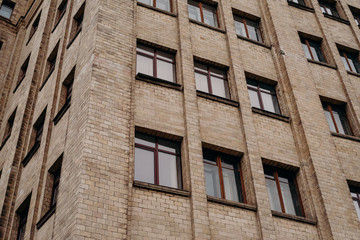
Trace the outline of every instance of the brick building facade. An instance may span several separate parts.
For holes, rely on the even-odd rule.
[[[48,0],[0,0],[0,239],[310,239],[360,239],[360,59],[360,0],[354,0]]]

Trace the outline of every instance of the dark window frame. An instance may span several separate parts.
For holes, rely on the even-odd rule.
[[[295,2],[295,0],[290,0],[288,0],[288,2],[292,2],[292,3],[306,7],[307,7],[306,1],[304,0],[296,0],[297,1],[299,2]]]
[[[169,1],[170,11],[165,10],[163,9],[157,8],[156,4],[158,0],[150,0],[152,1],[152,5],[149,5],[145,3],[139,2],[139,0],[137,0],[138,3],[145,4],[154,8],[161,9],[159,10],[166,11],[172,13],[174,12],[173,5],[173,0],[167,0]]]
[[[72,44],[82,30],[82,27],[84,19],[85,9],[86,5],[86,1],[84,1],[84,2],[79,8],[74,16],[73,15],[71,26],[69,37],[69,42],[67,46],[67,49]]]
[[[15,88],[13,91],[14,94],[15,92],[23,80],[26,76],[26,75],[28,68],[30,60],[31,54],[28,55],[28,56],[21,66],[19,72],[18,77]]]
[[[53,30],[55,29],[62,19],[66,12],[67,8],[68,0],[62,0],[62,1],[59,5],[56,11],[56,13],[55,17]]]
[[[189,3],[189,0],[188,2],[188,6],[189,4],[195,7],[199,8],[201,20],[200,22],[206,25],[208,25],[215,28],[220,28],[219,16],[218,12],[217,5],[207,4],[209,3],[204,3],[203,1],[199,0],[191,0],[192,2],[197,3],[198,3],[197,6]],[[213,8],[215,13],[215,17],[214,20],[215,26],[212,26],[206,23],[205,24],[203,10],[203,5],[207,6],[208,7]],[[193,19],[189,17],[192,20],[197,21],[199,20]]]
[[[329,15],[336,18],[341,18],[337,8],[336,6],[336,2],[319,1],[319,3],[321,10],[323,13],[324,14]]]
[[[5,146],[6,141],[10,138],[16,115],[17,107],[16,107],[14,111],[12,113],[8,119],[8,120],[6,124],[5,131],[3,136],[1,145],[0,146],[0,150],[4,144]]]
[[[315,41],[304,37],[300,37],[301,41],[301,43],[306,45],[307,46],[307,50],[309,53],[311,57],[310,61],[311,60],[319,62],[327,63],[327,60],[323,50],[322,41]],[[312,51],[311,52],[311,48],[312,46],[315,50],[317,55],[317,58],[320,60],[316,60]],[[319,51],[321,55],[319,55],[318,51]]]
[[[240,35],[242,34],[236,34],[239,36],[243,37],[256,41],[260,43],[264,43],[264,40],[260,24],[260,19],[256,19],[256,20],[248,18],[235,14],[234,15],[234,21],[237,22],[242,22],[244,26],[246,34],[246,36]],[[256,24],[255,30],[257,34],[257,39],[255,39],[251,38],[249,33],[248,26],[248,22],[246,21],[250,21]],[[242,19],[238,21],[237,19]],[[236,29],[236,24],[235,27]]]
[[[346,112],[344,108],[346,107],[344,106],[340,106],[332,104],[326,103],[328,102],[324,102],[322,103],[324,111],[326,111],[327,110],[330,114],[334,128],[335,126],[336,133],[341,134],[349,135],[353,136],[353,131],[350,123],[348,120]],[[344,121],[345,125],[342,124],[342,128],[344,129],[344,133],[340,133],[338,124],[337,123],[334,116],[333,110],[337,110],[336,111],[339,115],[339,117],[343,117],[343,119],[339,119]]]
[[[35,19],[31,26],[28,40],[29,41],[27,42],[28,44],[36,32],[38,28],[40,22],[41,16],[42,11],[40,11],[40,12]]]
[[[17,217],[17,219],[16,240],[23,240],[25,235],[27,222],[31,198],[31,192],[28,196],[19,207],[16,211]]]
[[[339,53],[342,58],[343,56],[346,62],[350,72],[359,73],[360,73],[360,68],[359,53],[351,53],[343,50],[339,50]],[[349,58],[353,63],[355,68],[354,70],[349,61]],[[345,68],[347,67],[344,64]]]
[[[349,185],[350,191],[351,194],[353,193],[356,194],[356,197],[355,197],[351,195],[353,202],[357,202],[357,203],[359,207],[360,210],[360,187],[350,186]],[[359,220],[360,222],[360,215],[357,213]]]
[[[11,8],[12,9],[9,18],[5,17],[6,16],[0,15],[0,17],[2,17],[7,19],[11,19],[13,13],[15,8],[16,3],[12,1],[8,0],[3,0],[2,5],[1,3],[0,9],[1,11],[1,8],[5,5],[9,8]]]

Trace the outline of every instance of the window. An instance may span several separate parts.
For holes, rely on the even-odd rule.
[[[300,195],[299,195],[294,174],[293,173],[270,167],[264,166],[264,170],[267,189],[270,201],[271,209],[275,211],[295,215],[300,216],[304,216],[301,204]]]
[[[70,43],[73,41],[80,32],[82,28],[83,18],[84,17],[85,1],[74,16],[73,18],[72,25],[70,33]]]
[[[360,221],[360,188],[358,187],[356,187],[350,186],[350,189],[351,195],[355,209],[359,219]]]
[[[302,47],[303,47],[307,59],[308,59],[320,62],[322,62],[326,63],[326,59],[325,58],[321,47],[321,43],[316,41],[310,40],[305,38],[301,38]]]
[[[306,5],[304,0],[288,0],[288,2],[290,2],[298,4],[303,6],[307,6]]]
[[[356,73],[360,73],[360,67],[359,58],[359,54],[357,53],[352,53],[340,50],[339,51],[341,58],[346,70],[349,71]]]
[[[3,134],[2,144],[0,146],[3,146],[9,138],[11,135],[12,130],[14,123],[16,112],[17,109],[16,108],[9,118],[6,125],[4,135]]]
[[[336,6],[336,2],[330,3],[332,2],[320,1],[319,2],[321,10],[324,14],[331,15],[331,16],[339,18],[340,17],[337,11]]]
[[[63,0],[58,7],[56,12],[55,19],[55,23],[54,28],[56,27],[64,15],[66,11],[67,5],[68,0],[67,2],[67,0]]]
[[[175,65],[175,56],[172,54],[153,48],[140,44],[138,44],[137,49],[137,73],[140,73],[157,78],[171,82],[176,82]]]
[[[135,180],[141,181],[158,185],[181,189],[182,188],[181,173],[180,150],[180,144],[176,142],[168,140],[139,133],[135,133]]]
[[[0,50],[1,50],[3,43],[4,42],[0,41]]]
[[[46,63],[45,70],[45,75],[44,73],[45,78],[43,83],[48,79],[54,70],[56,65],[57,55],[58,53],[59,41],[52,51],[49,56]]]
[[[248,92],[249,94],[250,100],[252,107],[258,108],[264,110],[278,114],[282,114],[281,113],[276,95],[275,88],[274,86],[269,85],[262,83],[249,79],[247,79]]]
[[[204,3],[200,1],[189,0],[188,2],[188,6],[189,18],[203,23],[209,25],[213,27],[219,27],[218,18],[217,14],[216,7]]]
[[[156,8],[166,11],[171,12],[172,10],[171,0],[138,0],[138,2],[143,3],[147,5],[149,5]]]
[[[46,112],[46,108],[40,115],[34,125],[33,124],[33,129],[31,135],[29,147],[30,145],[32,149],[36,145],[40,144],[42,136],[44,123],[45,119]]]
[[[353,13],[356,24],[360,27],[360,15]]]
[[[15,3],[11,1],[7,0],[3,0],[2,4],[0,8],[0,16],[2,16],[2,17],[10,19],[14,8],[15,7]]]
[[[349,135],[353,135],[351,129],[351,128],[347,119],[344,107],[334,105],[326,103],[323,103],[323,107],[325,114],[327,120],[331,131],[337,133]]]
[[[230,95],[227,80],[227,72],[223,70],[212,67],[209,66],[201,63],[195,62],[195,70],[194,68],[195,73],[196,87],[197,90],[211,94],[225,98],[230,98]]]
[[[24,78],[25,78],[29,63],[30,58],[30,54],[24,62],[20,69],[17,82],[16,87],[14,91],[16,91],[17,88]]]
[[[30,30],[29,39],[28,41],[30,41],[30,40],[36,31],[39,25],[40,20],[41,16],[41,12],[40,12],[34,21],[32,25]]]
[[[20,206],[16,212],[17,214],[17,224],[16,222],[17,228],[17,235],[16,239],[19,240],[24,240],[25,238],[25,234],[27,221],[29,208],[31,196],[31,193]]]
[[[63,81],[60,97],[59,107],[60,105],[63,109],[63,107],[70,104],[72,95],[72,88],[74,79],[75,69],[75,67],[69,74],[67,78]]]
[[[241,17],[237,16],[234,16],[235,26],[237,35],[251,39],[259,42],[263,42],[261,35],[259,24],[259,21],[256,21]]]
[[[240,161],[234,157],[230,156],[220,153],[207,150],[203,150],[203,157],[205,176],[207,195],[228,200],[240,202],[246,202],[243,188],[243,184],[242,177],[240,169]]]

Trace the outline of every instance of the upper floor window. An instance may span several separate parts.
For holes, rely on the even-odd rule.
[[[195,72],[196,88],[197,90],[211,94],[225,98],[230,98],[230,96],[227,79],[227,71],[223,70],[206,65],[201,63],[195,62]]]
[[[10,19],[14,8],[15,7],[15,3],[11,1],[7,0],[3,0],[2,4],[0,8],[0,16]]]
[[[292,2],[303,6],[306,6],[306,4],[304,0],[288,0],[288,2]]]
[[[54,26],[56,27],[64,15],[66,11],[67,5],[68,0],[63,0],[58,7],[56,12],[55,19],[55,24]]]
[[[29,63],[30,57],[30,55],[29,55],[24,62],[21,67],[19,73],[15,89],[14,88],[14,93],[18,87],[24,78],[25,78]]]
[[[135,133],[135,180],[137,180],[158,185],[181,189],[182,188],[181,173],[180,143],[168,140],[139,133]]]
[[[72,42],[77,36],[81,31],[82,29],[83,20],[85,7],[85,2],[84,2],[76,13],[73,18],[70,34],[69,40],[70,38],[70,42],[69,44],[73,43]]]
[[[47,60],[45,68],[45,72],[44,76],[45,76],[44,82],[48,79],[54,70],[56,65],[57,55],[58,54],[59,42],[57,44],[52,51],[49,56]]]
[[[344,107],[334,105],[326,103],[323,103],[323,107],[325,114],[327,120],[331,131],[337,133],[349,135],[353,135],[352,132],[350,125],[347,119],[346,114]]]
[[[41,16],[41,11],[36,18],[31,26],[29,37],[29,40],[27,41],[31,41],[30,40],[35,33],[38,28]]]
[[[351,195],[356,212],[359,219],[360,221],[360,188],[358,187],[356,187],[350,186],[350,189]]]
[[[6,124],[5,131],[3,136],[2,143],[0,145],[0,150],[2,145],[3,146],[7,140],[8,140],[11,135],[12,130],[14,123],[16,112],[16,108],[9,118]]]
[[[275,211],[300,216],[304,216],[299,193],[296,183],[295,175],[293,173],[270,167],[264,166],[264,170],[267,189],[270,201],[271,209]]]
[[[354,12],[353,16],[354,14],[354,18],[356,23],[360,28],[360,14],[355,14]]]
[[[164,80],[172,82],[176,82],[175,65],[175,57],[173,54],[169,53],[153,48],[140,44],[138,44],[137,49],[137,73],[141,73],[150,76]]]
[[[29,207],[31,198],[31,195],[29,195],[20,206],[17,210],[16,212],[17,214],[17,231],[16,240],[23,240],[25,239],[26,223],[27,225]]]
[[[0,50],[1,50],[3,43],[0,39]]]
[[[320,6],[321,10],[324,14],[330,15],[338,18],[340,17],[338,12],[336,8],[336,2],[319,1]]]
[[[250,100],[252,107],[258,108],[264,110],[278,114],[282,114],[281,113],[276,95],[275,88],[274,86],[269,85],[249,79],[247,79],[248,93],[249,91]]]
[[[190,0],[188,0],[188,6],[189,18],[200,22],[204,23],[213,27],[219,27],[217,12],[216,7],[208,4],[206,4],[200,1]]]
[[[352,53],[341,50],[339,50],[339,52],[341,56],[341,58],[346,70],[349,71],[356,73],[360,73],[360,67],[359,58],[359,54],[357,53]]]
[[[171,0],[138,0],[138,2],[143,3],[156,8],[166,11],[171,12],[172,10]]]
[[[241,17],[237,16],[234,16],[235,26],[237,35],[251,39],[259,42],[263,42],[259,25],[259,21],[256,21]]]
[[[321,46],[321,42],[319,42],[311,40],[305,38],[301,38],[301,43],[307,59],[309,59],[320,62],[326,62]]]
[[[205,176],[207,195],[228,200],[240,202],[246,202],[244,193],[243,184],[240,168],[240,161],[234,157],[230,156],[220,153],[207,150],[203,150],[203,157]]]

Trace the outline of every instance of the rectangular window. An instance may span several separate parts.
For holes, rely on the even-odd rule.
[[[336,8],[336,2],[331,3],[329,2],[323,1],[319,1],[320,6],[321,10],[324,14],[330,15],[338,18],[340,17],[338,12]]]
[[[217,13],[216,6],[209,5],[204,3],[200,1],[188,0],[188,8],[189,18],[217,28],[219,26]]]
[[[138,43],[137,50],[137,73],[140,73],[157,78],[171,82],[176,82],[175,60],[175,56],[173,54],[162,51],[155,48],[149,47]]]
[[[301,204],[300,196],[297,188],[296,181],[295,177],[293,173],[270,167],[264,166],[264,170],[267,189],[270,201],[271,209],[275,211],[300,216],[304,216]]]
[[[172,12],[172,7],[171,0],[138,0],[138,2],[143,3],[150,6],[160,9],[165,11]]]
[[[24,201],[20,206],[16,212],[17,216],[17,224],[16,222],[17,227],[17,231],[16,239],[19,240],[24,240],[25,238],[25,234],[27,221],[29,208],[31,197],[31,193]]]
[[[28,41],[30,41],[30,40],[35,33],[38,28],[41,16],[41,12],[40,12],[34,21],[31,27]]]
[[[139,133],[135,133],[135,180],[163,186],[181,189],[182,188],[181,171],[180,143]]]
[[[307,59],[313,60],[315,61],[327,63],[323,53],[321,45],[321,42],[319,42],[311,40],[305,38],[301,38],[301,43]]]
[[[196,88],[199,92],[200,91],[221,97],[230,99],[230,94],[228,86],[227,77],[227,72],[224,70],[209,66],[202,63],[195,62],[194,69],[195,72]]]
[[[9,118],[6,125],[4,135],[3,137],[1,146],[3,146],[7,140],[8,140],[11,135],[12,130],[14,123],[16,112],[17,109],[16,108]]]
[[[73,41],[81,31],[82,27],[83,20],[85,7],[85,2],[84,2],[75,15],[74,15],[71,28],[70,35],[70,45],[72,41],[73,43]]]
[[[323,103],[323,109],[331,131],[337,133],[349,135],[353,135],[352,132],[350,125],[347,119],[344,107],[334,105],[326,103]]]
[[[244,189],[240,167],[240,161],[234,157],[230,156],[220,153],[207,150],[203,150],[203,157],[205,176],[207,195],[228,200],[240,202],[245,202],[245,196]]]
[[[250,100],[252,107],[258,108],[264,110],[278,114],[281,114],[280,108],[278,102],[276,95],[275,88],[274,86],[269,85],[262,83],[249,79],[247,79],[248,92],[249,94]]]
[[[303,6],[307,6],[306,5],[304,0],[288,0],[288,2],[292,2]]]
[[[263,42],[259,25],[259,21],[256,21],[245,18],[244,17],[234,16],[235,26],[237,35],[251,39],[255,41],[262,42]]]
[[[340,50],[339,51],[341,58],[346,70],[349,71],[356,73],[360,73],[360,72],[359,53],[352,53]]]
[[[0,41],[0,50],[1,50],[3,43],[4,42]]]
[[[354,18],[357,25],[360,27],[360,15],[358,15],[354,14]]]
[[[15,91],[24,78],[25,78],[29,63],[30,57],[30,55],[29,55],[22,65],[20,69],[17,81],[16,87],[14,91]]]
[[[4,17],[5,18],[10,19],[14,8],[15,7],[15,3],[11,1],[7,0],[3,0],[2,4],[0,8],[0,16]]]
[[[29,145],[31,149],[32,148],[36,145],[40,144],[43,132],[43,128],[46,114],[46,108],[40,115],[33,126],[33,129],[31,135],[30,141]]]
[[[358,187],[349,186],[350,188],[351,195],[356,212],[359,219],[360,221],[360,188]]]
[[[45,78],[43,83],[48,79],[54,70],[56,65],[57,55],[58,54],[59,42],[58,42],[50,54],[47,60],[45,68],[45,75],[44,73]]]
[[[64,15],[66,11],[67,5],[68,0],[63,0],[58,7],[56,12],[55,19],[55,24],[54,26],[56,27]]]

